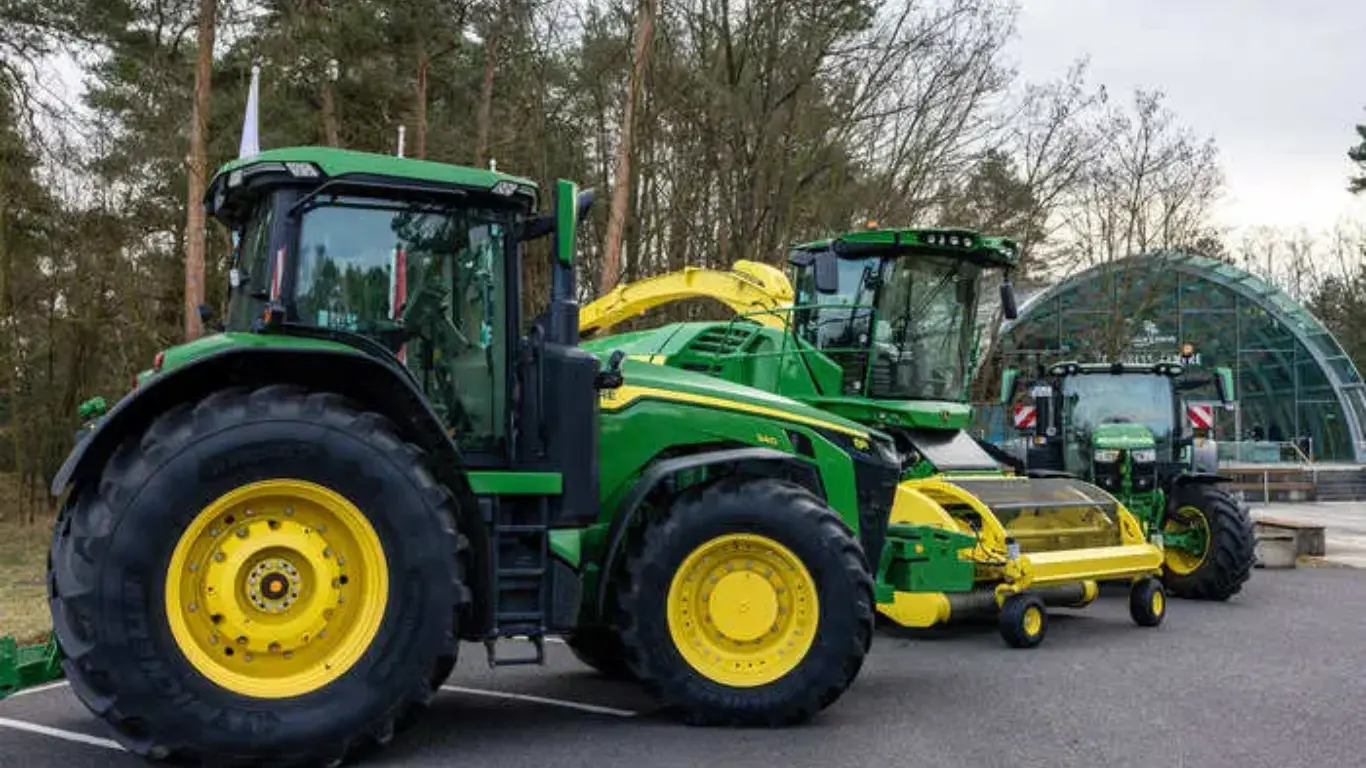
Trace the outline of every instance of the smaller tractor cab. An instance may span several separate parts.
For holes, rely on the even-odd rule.
[[[1213,378],[1193,378],[1178,362],[1146,365],[1056,363],[1025,389],[1019,388],[1019,372],[1012,368],[1004,373],[1002,397],[1007,405],[1018,399],[1027,435],[1028,465],[1033,468],[1061,471],[1094,478],[1097,484],[1116,494],[1148,493],[1160,488],[1159,478],[1188,471],[1217,472],[1217,452],[1210,421],[1203,406],[1189,406],[1184,393],[1214,385],[1221,405],[1233,402],[1233,379],[1231,369],[1215,368]]]
[[[1018,469],[1070,474],[1085,479],[1114,494],[1145,523],[1146,530],[1162,539],[1167,550],[1168,589],[1193,596],[1226,598],[1241,586],[1253,561],[1250,521],[1243,507],[1219,486],[1217,446],[1212,438],[1213,414],[1208,406],[1186,403],[1185,393],[1213,387],[1221,404],[1234,402],[1233,372],[1217,367],[1209,378],[1191,376],[1180,363],[1167,362],[1145,365],[1100,363],[1086,364],[1069,361],[1052,364],[1024,387],[1018,369],[1003,372],[1001,403],[1011,406],[1023,439],[1011,442]],[[1217,557],[1210,550],[1223,525],[1237,545]],[[1204,569],[1226,567],[1230,572],[1219,576]],[[1227,565],[1216,561],[1231,554]]]

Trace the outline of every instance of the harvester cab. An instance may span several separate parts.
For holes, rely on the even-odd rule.
[[[1213,389],[1220,405],[1233,403],[1235,395],[1231,369],[1213,368],[1209,377],[1197,376],[1180,363],[1080,363],[1066,360],[1041,369],[1027,384],[1013,368],[1003,373],[1002,402],[1029,416],[1015,421],[1027,425],[1020,440],[1010,442],[1020,464],[1032,471],[1056,471],[1082,477],[1115,495],[1142,521],[1145,531],[1162,539],[1166,552],[1165,579],[1173,593],[1194,597],[1225,599],[1242,587],[1253,559],[1250,519],[1244,507],[1219,486],[1217,444],[1213,438],[1214,408],[1205,402],[1187,402],[1187,392]],[[1225,537],[1228,545],[1216,552],[1210,549]]]

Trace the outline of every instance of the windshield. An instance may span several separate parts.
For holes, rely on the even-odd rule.
[[[966,396],[981,268],[965,260],[923,254],[838,260],[839,288],[833,295],[815,291],[814,266],[800,268],[797,275],[797,311],[794,316],[797,334],[832,358],[844,369],[845,394],[861,394],[880,399],[929,400],[962,400]]]
[[[502,436],[505,389],[506,326],[504,246],[510,214],[475,208],[429,207],[358,198],[338,198],[308,210],[301,219],[294,300],[298,323],[371,336],[388,346],[410,370],[467,451],[493,446]]]
[[[1062,381],[1062,424],[1080,441],[1068,441],[1089,444],[1089,436],[1097,426],[1108,423],[1131,423],[1143,425],[1152,432],[1160,451],[1169,445],[1174,425],[1175,409],[1170,379],[1160,374],[1083,374],[1064,377]]]

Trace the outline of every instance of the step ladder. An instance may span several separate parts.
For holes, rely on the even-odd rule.
[[[544,664],[550,577],[549,530],[550,505],[547,497],[487,497],[480,500],[490,537],[490,565],[494,580],[491,611],[494,618],[494,631],[484,640],[490,667]],[[499,657],[497,645],[499,638],[525,637],[534,647],[534,655]]]

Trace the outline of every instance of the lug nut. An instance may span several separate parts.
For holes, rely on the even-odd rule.
[[[214,558],[215,562],[223,562],[225,559],[225,555],[222,551],[215,553]]]
[[[278,642],[274,642],[269,645],[269,649],[270,653],[277,653],[281,650],[281,646]]]
[[[246,538],[248,534],[247,527],[243,527],[236,530],[236,535],[240,538]]]
[[[248,641],[247,636],[238,636],[235,642],[239,645],[246,645]]]
[[[284,514],[287,516],[292,516],[294,512],[292,508],[293,507],[286,507],[284,510]]]

